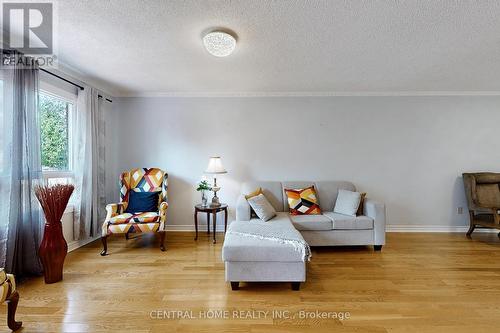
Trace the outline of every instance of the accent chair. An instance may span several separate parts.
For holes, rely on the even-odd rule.
[[[466,235],[469,237],[476,227],[500,229],[500,173],[481,172],[483,173],[463,173],[464,186],[468,204],[470,222],[470,226]],[[500,233],[498,235],[500,238]]]
[[[107,239],[110,235],[117,234],[125,234],[125,238],[129,240],[129,234],[134,233],[152,232],[160,234],[160,247],[161,251],[165,251],[164,241],[166,232],[165,233],[166,214],[168,206],[167,200],[168,174],[159,168],[138,168],[123,172],[120,176],[120,203],[108,204],[106,207],[107,215],[102,227],[102,239],[103,249],[100,255],[105,256],[107,253]],[[127,212],[129,201],[131,191],[140,192],[159,192],[158,206],[156,211],[144,212]]]

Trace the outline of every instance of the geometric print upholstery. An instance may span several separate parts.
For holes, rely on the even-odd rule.
[[[168,174],[158,168],[138,168],[122,173],[120,176],[120,202],[128,202],[129,196],[129,192],[132,190],[138,192],[157,192],[161,191],[159,202],[167,201],[168,177]]]
[[[136,213],[138,214],[125,213],[114,216],[107,221],[112,224],[121,224],[133,222],[147,223],[154,222],[159,222],[160,220],[160,216],[158,212],[147,212],[143,213]]]
[[[116,224],[109,225],[107,235],[115,234],[130,233],[153,232],[159,231],[160,223],[129,223],[127,224]]]
[[[4,268],[0,269],[0,304],[2,304],[7,298],[9,294],[9,292],[12,293],[16,290],[16,284],[15,280],[14,275],[10,274],[6,274]]]
[[[167,197],[168,183],[168,174],[159,168],[138,168],[123,172],[120,176],[120,203],[116,204],[108,204],[106,207],[107,215],[102,227],[102,236],[119,233],[133,233],[162,231],[165,229],[166,217],[166,213],[168,206]],[[128,205],[130,191],[141,192],[161,192],[159,196],[158,210],[154,212],[144,212],[136,214],[124,213]]]
[[[285,189],[285,191],[290,209],[289,213],[292,215],[314,215],[322,213],[319,204],[314,186],[313,186],[302,189]]]

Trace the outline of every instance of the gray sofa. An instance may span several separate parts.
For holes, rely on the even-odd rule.
[[[357,245],[373,245],[376,250],[380,250],[385,243],[385,205],[366,198],[364,205],[363,216],[354,217],[333,213],[333,210],[339,189],[357,191],[353,183],[342,181],[300,181],[284,182],[263,181],[243,183],[241,194],[237,201],[236,216],[236,221],[247,221],[252,220],[250,206],[244,196],[257,188],[261,187],[265,195],[277,212],[288,212],[289,208],[284,188],[303,188],[314,185],[316,190],[323,215],[306,215],[292,216],[287,214],[295,228],[299,231],[310,246],[334,246]]]
[[[380,250],[385,243],[385,205],[365,198],[363,215],[354,217],[333,213],[333,210],[339,189],[355,191],[355,187],[352,183],[343,181],[297,181],[289,182],[267,181],[254,182],[244,183],[236,206],[236,220],[229,227],[234,223],[248,223],[258,219],[252,216],[250,207],[244,196],[260,187],[266,197],[278,213],[269,223],[281,223],[284,228],[294,228],[300,233],[310,246],[336,246],[359,245],[373,245],[375,250]],[[226,281],[230,281],[233,289],[238,289],[239,281],[283,281],[292,282],[293,289],[298,290],[300,282],[305,281],[306,273],[306,265],[300,258],[299,254],[289,245],[269,240],[247,238],[236,235],[226,234],[225,240],[222,251],[222,258],[225,263]],[[288,214],[289,208],[284,189],[289,188],[296,189],[311,186],[315,187],[323,214],[294,216]]]

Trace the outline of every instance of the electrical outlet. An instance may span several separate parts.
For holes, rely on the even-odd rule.
[[[457,210],[458,215],[459,214],[463,214],[463,207],[458,207]]]

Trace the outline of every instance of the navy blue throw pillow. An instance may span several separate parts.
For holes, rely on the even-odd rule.
[[[125,212],[132,214],[142,212],[157,212],[158,208],[159,196],[160,192],[136,192],[132,190],[129,194],[129,199],[127,208]]]

